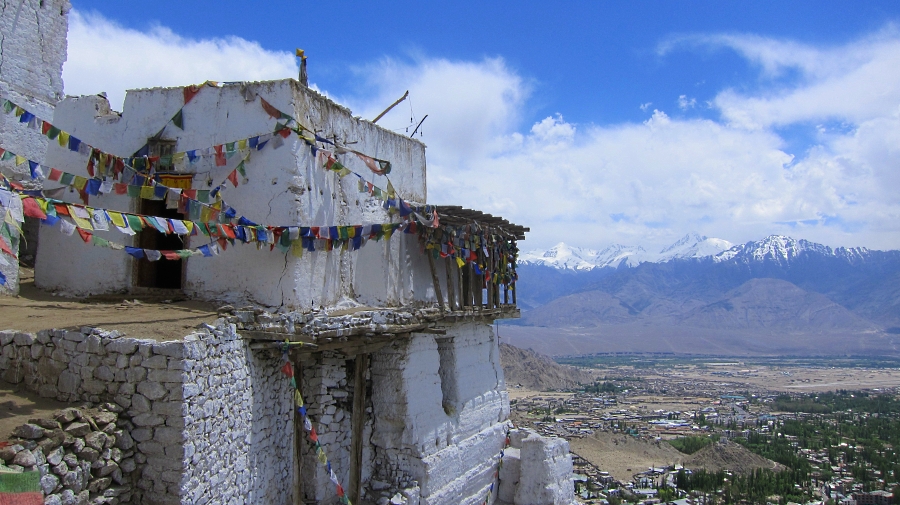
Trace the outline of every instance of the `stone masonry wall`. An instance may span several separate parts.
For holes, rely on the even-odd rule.
[[[185,393],[184,470],[181,486],[182,503],[200,505],[209,503],[286,505],[292,503],[293,451],[294,446],[293,431],[292,393],[290,383],[280,372],[282,357],[277,351],[253,351],[235,334],[234,325],[222,325],[206,338],[187,338],[185,344],[185,362],[195,359],[191,367],[186,367],[183,388]]]
[[[308,414],[322,446],[326,448],[327,456],[338,479],[346,487],[349,483],[352,408],[353,402],[352,388],[354,379],[346,358],[334,352],[324,352],[307,358],[300,365],[299,385],[308,407]],[[312,444],[304,435],[304,440],[300,441],[301,465],[300,475],[303,498],[327,505],[339,503],[334,484],[330,482],[328,473],[318,461]],[[367,428],[371,430],[371,419]],[[363,475],[363,483],[367,477]]]
[[[252,496],[250,503],[275,504],[289,503],[290,497],[292,439],[278,425],[291,423],[291,386],[281,378],[278,352],[250,350],[231,325],[221,324],[217,327],[207,327],[185,337],[184,341],[162,342],[119,337],[118,333],[83,327],[81,331],[47,330],[34,334],[11,331],[0,331],[0,377],[11,383],[22,383],[42,396],[64,401],[113,402],[123,408],[125,438],[134,440],[136,503],[154,504],[207,503],[238,503]]]

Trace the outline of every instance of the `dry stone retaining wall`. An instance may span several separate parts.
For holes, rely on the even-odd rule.
[[[105,404],[96,410],[69,408],[57,412],[50,418],[34,419],[14,430],[10,445],[0,448],[0,458],[11,471],[40,471],[40,482],[46,505],[71,505],[75,504],[112,505],[132,502],[131,474],[136,468],[134,443],[125,430],[128,421],[118,416],[122,409],[115,404]]]
[[[284,503],[291,492],[292,429],[283,429],[292,422],[290,383],[280,374],[281,354],[271,351],[252,351],[231,326],[220,321],[219,327],[205,327],[180,341],[162,342],[121,337],[118,333],[83,327],[81,331],[47,330],[34,334],[11,331],[0,332],[0,374],[7,382],[20,383],[43,396],[65,401],[111,402],[123,410],[124,437],[134,441],[134,484],[139,503],[155,504],[208,503]]]

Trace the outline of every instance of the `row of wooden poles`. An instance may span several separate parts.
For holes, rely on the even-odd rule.
[[[516,305],[516,294],[515,283],[495,283],[486,279],[486,273],[478,274],[472,262],[468,262],[461,268],[453,257],[443,258],[444,262],[445,284],[447,288],[447,296],[445,300],[439,276],[437,272],[436,261],[432,254],[427,254],[436,297],[442,311],[450,311],[463,310],[468,307],[480,309],[490,309]],[[485,272],[499,272],[499,254],[486,258],[483,251],[478,251],[478,263],[485,266]]]

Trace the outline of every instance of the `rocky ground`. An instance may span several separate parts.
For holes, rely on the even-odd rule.
[[[40,471],[40,483],[47,505],[67,505],[90,502],[94,505],[116,505],[131,500],[130,473],[135,470],[134,441],[128,434],[128,421],[119,418],[120,406],[105,404],[95,409],[64,408],[48,416],[36,417],[14,429],[8,442],[0,442],[0,471],[9,472]]]
[[[713,472],[724,470],[729,470],[738,474],[748,474],[758,468],[766,468],[777,471],[784,470],[784,466],[767,459],[752,452],[737,443],[725,442],[712,444],[687,457],[684,461],[685,466],[692,469],[703,469]]]

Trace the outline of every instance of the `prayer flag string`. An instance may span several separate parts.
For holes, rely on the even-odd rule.
[[[333,469],[331,462],[328,458],[324,448],[319,441],[318,436],[309,416],[298,384],[295,376],[293,366],[288,357],[289,342],[286,341],[283,350],[283,357],[284,363],[281,369],[282,373],[290,379],[291,385],[293,392],[293,402],[297,412],[301,417],[304,429],[307,433],[308,439],[313,445],[316,456],[318,461],[329,474],[329,479],[335,486],[337,495],[341,504],[346,505],[352,505],[350,499],[346,495],[345,491]]]

